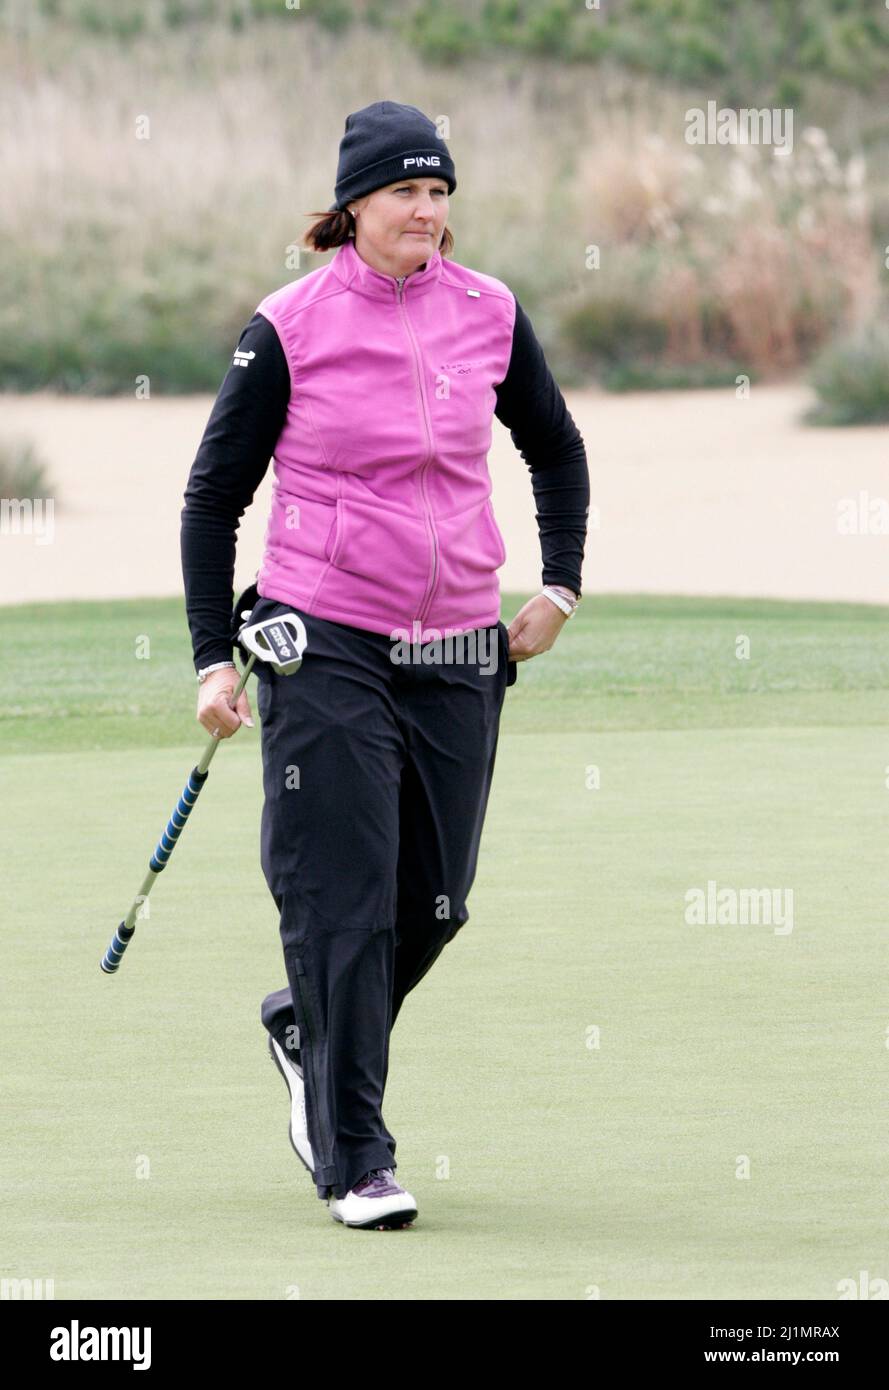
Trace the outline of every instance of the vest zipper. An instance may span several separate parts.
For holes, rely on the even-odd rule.
[[[439,558],[438,542],[428,498],[425,487],[425,476],[433,457],[432,439],[425,396],[423,391],[421,366],[416,344],[404,306],[404,298],[403,287],[406,276],[396,277],[397,285],[397,300],[413,350],[417,377],[417,381],[428,445],[428,454],[420,473],[420,485],[432,539],[433,557],[433,566],[431,580],[424,594],[416,620],[422,627],[429,610],[438,578]]]

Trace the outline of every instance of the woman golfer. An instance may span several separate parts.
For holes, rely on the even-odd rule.
[[[449,259],[448,198],[456,186],[453,161],[433,122],[413,106],[383,100],[348,116],[340,147],[334,205],[305,234],[308,247],[337,252],[327,264],[267,295],[242,333],[186,484],[181,536],[187,611],[199,681],[198,720],[223,739],[251,720],[246,692],[233,710],[232,590],[236,528],[274,454],[274,489],[261,566],[249,602],[255,622],[289,608],[303,619],[308,641],[301,668],[289,677],[257,663],[264,785],[260,862],[278,911],[288,985],[265,998],[261,1012],[270,1050],[291,1091],[291,1140],[336,1220],[362,1229],[404,1226],[416,1216],[417,1204],[395,1179],[395,1142],[382,1117],[391,1030],[404,999],[467,920],[505,693],[519,662],[548,651],[579,600],[589,498],[585,449],[525,314],[505,283]],[[530,471],[541,541],[543,589],[506,625],[501,621],[498,576],[506,551],[492,511],[487,460],[494,414],[507,426]]]

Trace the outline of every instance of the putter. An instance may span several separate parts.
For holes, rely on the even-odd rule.
[[[151,857],[147,874],[127,915],[118,927],[100,963],[103,972],[110,975],[117,971],[124,952],[134,934],[138,909],[147,897],[155,880],[167,863],[208,776],[209,765],[221,741],[211,735],[200,760],[191,773],[174,811]],[[251,610],[240,613],[242,621],[236,639],[249,654],[242,676],[233,693],[229,707],[234,708],[257,659],[266,662],[279,674],[290,675],[299,670],[307,643],[306,627],[296,613],[286,612],[250,625]]]

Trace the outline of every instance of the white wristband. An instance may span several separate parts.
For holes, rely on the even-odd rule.
[[[214,663],[204,668],[199,669],[197,673],[197,679],[198,683],[203,683],[207,676],[215,670],[227,668],[237,669],[234,662],[229,660]]]
[[[577,606],[577,600],[572,601],[561,591],[550,586],[544,586],[541,593],[547,596],[565,615],[569,617],[573,615]]]

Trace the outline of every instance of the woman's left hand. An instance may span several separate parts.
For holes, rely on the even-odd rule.
[[[509,659],[517,662],[529,659],[550,649],[570,615],[564,614],[546,595],[540,594],[527,601],[506,629],[509,635]]]

